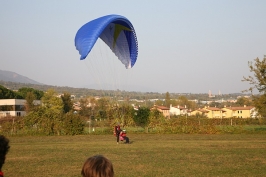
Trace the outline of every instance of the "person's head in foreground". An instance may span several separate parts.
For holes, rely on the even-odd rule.
[[[3,165],[5,162],[6,155],[9,150],[10,146],[9,145],[9,141],[5,136],[1,135],[0,136],[0,170],[1,170]]]
[[[96,156],[89,157],[85,162],[82,168],[81,175],[84,177],[114,177],[114,173],[113,166],[110,160],[105,157],[101,155],[94,155]]]

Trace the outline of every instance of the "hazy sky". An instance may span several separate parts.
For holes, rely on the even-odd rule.
[[[236,93],[248,88],[249,84],[241,81],[244,76],[251,75],[247,63],[258,57],[262,59],[266,52],[266,0],[168,0],[164,1],[158,0],[136,0],[132,1],[112,0],[66,0],[62,1],[56,0],[37,1],[33,0],[11,0],[7,1],[2,0],[0,4],[0,70],[12,71],[44,84],[59,86],[80,87],[93,86],[97,81],[108,84],[115,84],[120,77],[109,74],[105,65],[105,56],[102,63],[91,65],[89,61],[79,61],[79,54],[74,45],[74,40],[77,30],[84,24],[98,17],[110,14],[118,14],[124,16],[130,20],[136,31],[139,47],[139,55],[135,66],[127,71],[120,62],[118,68],[113,74],[122,76],[127,75],[126,88],[118,88],[133,91],[151,92],[198,93],[207,93],[210,89],[213,94],[224,93]],[[108,79],[103,80],[96,78],[99,73]],[[101,48],[100,56],[106,51]],[[90,54],[89,60],[96,60]],[[98,73],[98,67],[104,70]],[[94,68],[96,72],[91,72]],[[117,77],[114,82],[113,77]],[[122,82],[118,85],[126,84]]]

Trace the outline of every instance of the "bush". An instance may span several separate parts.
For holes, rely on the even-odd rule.
[[[22,117],[8,117],[0,119],[0,127],[1,125],[0,132],[1,134],[10,135],[14,135],[18,134],[19,131],[23,128],[23,124]]]
[[[82,134],[84,130],[85,124],[80,115],[74,114],[70,112],[64,115],[63,114],[63,119],[62,130],[63,134],[68,135],[77,135]]]

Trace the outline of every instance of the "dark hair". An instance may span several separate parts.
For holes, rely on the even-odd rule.
[[[114,173],[113,166],[110,160],[105,157],[101,155],[94,155],[96,156],[89,157],[85,162],[82,168],[81,175],[84,177],[114,177]]]
[[[9,141],[5,136],[1,135],[0,136],[0,168],[1,170],[4,163],[5,163],[5,159],[6,155],[9,150],[10,146],[9,145]]]

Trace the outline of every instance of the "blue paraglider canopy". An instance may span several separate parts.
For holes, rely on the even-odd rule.
[[[138,44],[136,34],[132,24],[128,19],[122,16],[118,15],[108,15],[96,19],[89,22],[82,26],[77,32],[75,39],[75,44],[76,48],[81,56],[80,58],[81,60],[85,59],[92,49],[98,38],[101,38],[105,43],[125,66],[127,68],[132,68],[137,60],[138,52]]]

